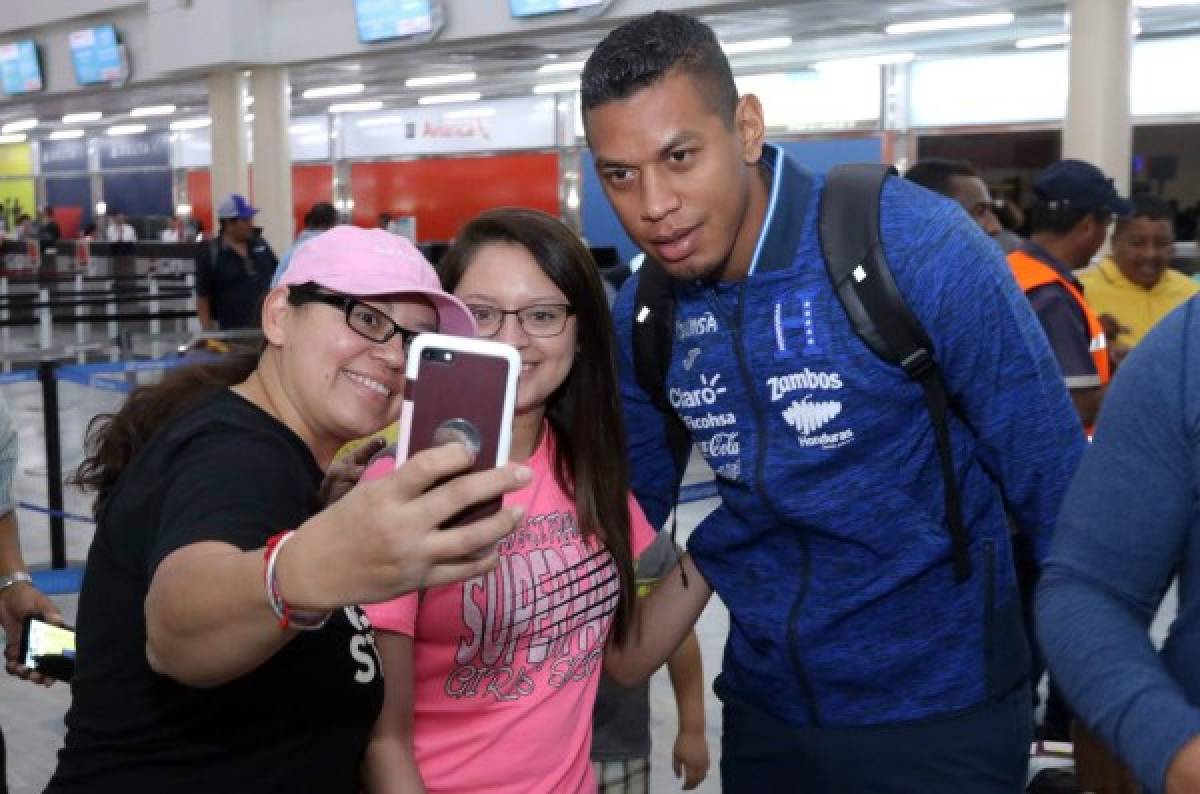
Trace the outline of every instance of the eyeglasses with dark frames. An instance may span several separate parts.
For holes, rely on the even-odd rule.
[[[397,323],[382,311],[350,296],[325,291],[318,288],[302,285],[289,287],[288,302],[297,306],[315,302],[332,306],[343,310],[346,324],[359,335],[377,344],[385,344],[395,336],[400,335],[403,349],[407,352],[414,338],[422,331],[405,328]]]
[[[532,337],[546,338],[556,336],[564,331],[568,317],[576,311],[568,304],[545,303],[537,304],[514,310],[505,310],[486,304],[469,304],[468,308],[474,317],[481,337],[493,337],[499,334],[508,315],[514,315],[524,332]]]

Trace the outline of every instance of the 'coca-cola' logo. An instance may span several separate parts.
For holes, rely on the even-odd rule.
[[[737,431],[714,434],[709,440],[700,442],[701,453],[710,458],[715,458],[737,456],[740,452],[740,444]]]

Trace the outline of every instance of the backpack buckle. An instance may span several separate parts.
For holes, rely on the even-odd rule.
[[[935,363],[929,350],[923,347],[918,349],[902,360],[900,365],[913,380],[921,380],[935,369]]]

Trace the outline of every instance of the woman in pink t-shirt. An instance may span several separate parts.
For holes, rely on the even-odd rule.
[[[515,346],[522,359],[511,458],[533,469],[531,484],[505,497],[505,504],[525,507],[518,528],[500,544],[501,563],[492,573],[367,608],[384,664],[386,703],[367,756],[367,779],[370,792],[595,792],[589,756],[592,708],[602,665],[627,682],[650,675],[678,645],[711,593],[698,573],[688,595],[657,614],[664,625],[644,626],[635,607],[632,560],[652,541],[654,532],[630,494],[609,309],[596,265],[578,237],[557,219],[533,210],[501,209],[482,214],[463,229],[438,268],[446,287],[471,308],[481,334]]]

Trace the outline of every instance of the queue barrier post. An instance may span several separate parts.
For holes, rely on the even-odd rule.
[[[186,309],[191,312],[197,312],[197,299],[195,287],[195,278],[194,274],[188,273],[185,277],[184,282],[189,294],[186,303]],[[185,329],[195,333],[199,333],[203,331],[198,315],[189,319],[182,321],[186,323]]]
[[[159,283],[157,278],[150,276],[148,280],[149,306],[149,313],[156,316],[160,311],[159,290]],[[149,321],[149,330],[152,335],[156,335],[161,333],[161,320],[156,317]]]
[[[107,329],[106,334],[110,347],[110,360],[116,362],[119,358],[119,352],[116,348],[119,331],[119,323],[114,319],[110,319],[107,324]],[[117,306],[115,300],[110,300],[106,305],[106,315],[115,319],[117,312]],[[111,296],[115,287],[115,283],[112,279],[106,282],[106,292]]]
[[[81,302],[77,302],[74,308],[74,314],[76,319],[75,328],[75,341],[78,348],[86,345],[90,336],[90,325],[86,319],[85,305]],[[83,294],[83,282],[82,275],[77,274],[75,278],[75,287],[76,295]]]
[[[62,516],[64,507],[63,500],[61,449],[56,362],[48,360],[39,361],[38,376],[42,386],[43,420],[47,474],[47,497],[49,510],[53,511],[49,515],[51,550],[51,567],[55,569],[66,568],[66,552],[64,520]]]
[[[38,292],[38,300],[40,305],[38,309],[39,339],[39,349],[48,351],[53,345],[53,314],[49,302],[49,290],[41,288]]]
[[[0,331],[0,344],[2,344],[3,351],[6,352],[10,349],[11,337],[8,322],[10,318],[8,295],[8,276],[0,276],[0,307],[0,322],[4,323],[3,327]]]

